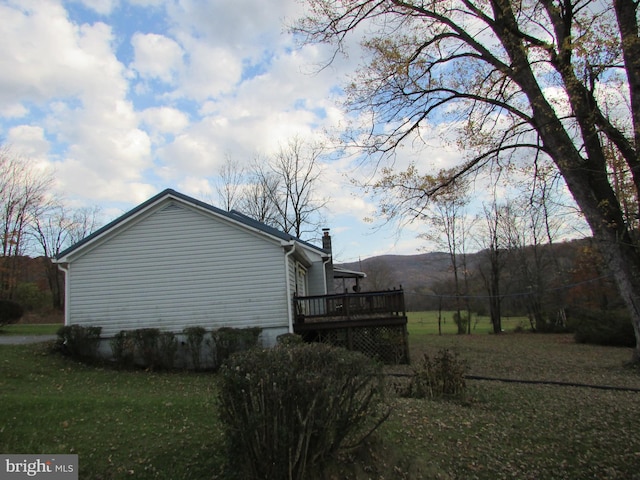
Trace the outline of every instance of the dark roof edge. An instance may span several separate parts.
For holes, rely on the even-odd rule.
[[[262,223],[240,212],[234,211],[228,212],[209,204],[169,188],[167,188],[102,227],[86,237],[59,253],[55,258],[57,260],[64,257],[125,221],[129,218],[146,209],[167,196],[173,196],[184,202],[204,209],[217,214],[231,220],[261,231],[264,233],[288,242],[294,241],[305,245],[322,253],[329,254],[326,250]]]

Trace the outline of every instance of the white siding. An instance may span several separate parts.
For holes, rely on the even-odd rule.
[[[115,235],[70,263],[68,276],[69,286],[68,320],[70,324],[98,325],[102,327],[103,336],[110,336],[121,330],[152,327],[179,332],[185,327],[199,325],[209,329],[224,326],[240,328],[254,326],[266,328],[288,326],[283,249],[279,244],[213,217],[180,205],[166,205]]]
[[[296,291],[296,270],[295,266],[297,261],[290,255],[287,263],[289,272],[288,275],[289,286],[289,290],[291,297],[291,302]]]
[[[312,296],[315,295],[327,295],[326,287],[326,283],[324,273],[324,266],[321,260],[313,263],[312,267],[309,269],[307,278],[308,282],[308,295]]]

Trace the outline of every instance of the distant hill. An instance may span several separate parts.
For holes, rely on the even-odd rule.
[[[363,290],[384,290],[390,288],[402,286],[407,293],[429,290],[435,284],[452,279],[451,261],[448,253],[442,252],[434,252],[414,255],[387,255],[372,257],[356,262],[340,264],[344,268],[365,272],[367,277],[362,284]],[[541,254],[550,269],[550,275],[559,273],[559,269],[566,273],[572,271],[578,267],[575,263],[582,249],[593,246],[591,239],[587,238],[541,246]],[[486,261],[486,251],[467,254],[467,269],[478,281],[479,263]],[[510,265],[506,265],[503,272],[508,274]],[[598,276],[597,272],[588,275]]]
[[[367,274],[366,285],[368,290],[375,290],[401,286],[407,291],[412,291],[418,288],[429,287],[435,283],[445,280],[451,276],[451,261],[448,253],[440,252],[411,255],[387,255],[372,257],[361,261],[342,264],[340,266],[352,270],[362,271]],[[478,254],[471,254],[467,256],[468,268],[476,268],[478,261]],[[372,278],[374,285],[370,285]]]

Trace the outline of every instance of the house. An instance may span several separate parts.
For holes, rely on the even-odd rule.
[[[209,330],[220,327],[262,327],[262,345],[273,345],[280,334],[294,331],[293,298],[333,293],[333,273],[329,233],[325,230],[324,249],[270,227],[235,211],[224,211],[168,188],[59,254],[55,261],[66,274],[65,325],[102,326],[102,337],[106,340],[121,331],[152,327],[177,333],[190,326],[201,326]]]

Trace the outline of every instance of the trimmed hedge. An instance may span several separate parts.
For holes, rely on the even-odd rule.
[[[213,368],[217,370],[223,363],[226,360],[234,353],[249,350],[257,346],[262,329],[257,327],[239,329],[227,327],[211,330],[211,344],[210,344],[212,356]]]
[[[181,357],[183,367],[198,370],[205,368],[217,370],[220,366],[231,354],[257,347],[262,330],[258,328],[247,328],[243,329],[225,328],[213,330],[207,339],[207,331],[201,327],[188,327],[183,330],[184,339],[181,343],[173,332],[162,331],[156,328],[146,328],[121,331],[109,340],[113,359],[116,365],[123,368],[138,366],[151,369],[173,369],[176,365],[176,358]],[[84,360],[98,360],[101,327],[89,327],[80,325],[64,326],[58,332],[59,340],[58,345],[62,351],[76,358]],[[203,358],[203,348],[205,344],[210,350],[209,357]]]
[[[187,327],[182,331],[186,338],[186,342],[185,345],[188,352],[192,367],[195,370],[200,370],[201,366],[202,352],[202,348],[206,331],[204,327],[197,326],[193,327]]]
[[[126,368],[130,368],[134,365],[135,357],[135,345],[133,337],[130,332],[125,331],[121,331],[110,340],[110,345],[112,350],[113,358],[118,366]]]
[[[59,329],[57,333],[58,337],[58,345],[62,351],[74,358],[85,360],[93,360],[97,358],[97,353],[100,341],[102,327],[90,327],[78,325],[73,325],[69,326],[64,326]]]

